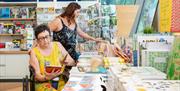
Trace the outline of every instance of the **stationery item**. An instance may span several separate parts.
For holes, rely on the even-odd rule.
[[[54,72],[61,71],[61,68],[63,67],[59,66],[46,66],[45,71],[46,69],[47,74],[48,73]]]

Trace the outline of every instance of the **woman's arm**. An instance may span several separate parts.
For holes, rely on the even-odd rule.
[[[33,50],[31,50],[30,55],[30,62],[29,60],[30,65],[34,68],[35,72],[35,79],[38,81],[43,81],[41,82],[45,81],[50,80],[56,77],[60,74],[62,73],[60,71],[56,71],[54,70],[50,73],[45,72],[45,75],[41,75],[40,70],[39,63]]]
[[[75,65],[75,61],[73,59],[65,49],[62,45],[61,43],[57,42],[61,52],[64,57],[66,54],[67,56],[66,60],[63,62],[67,63],[65,64],[69,66],[74,66]],[[61,59],[60,61],[62,61]],[[69,55],[67,55],[67,54],[68,54]]]
[[[35,72],[34,75],[35,73],[35,79],[39,81],[45,81],[46,80],[45,76],[41,75],[40,72],[39,62],[38,61],[33,50],[31,48],[30,53],[30,57],[29,64],[34,68]]]
[[[55,18],[54,20],[48,23],[48,27],[49,27],[51,31],[58,31],[62,28],[62,24],[59,18]]]

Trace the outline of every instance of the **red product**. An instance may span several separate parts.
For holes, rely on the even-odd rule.
[[[54,72],[61,71],[61,66],[46,66],[45,70],[46,70],[47,73],[51,73],[54,69]]]
[[[5,43],[0,43],[0,48],[5,48]]]

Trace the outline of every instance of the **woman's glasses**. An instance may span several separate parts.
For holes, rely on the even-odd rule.
[[[47,35],[43,37],[39,37],[38,40],[41,41],[46,40],[44,39],[49,40],[50,39],[50,35]]]

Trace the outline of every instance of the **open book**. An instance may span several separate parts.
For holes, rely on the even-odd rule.
[[[52,71],[57,72],[57,71],[61,71],[61,68],[63,67],[59,66],[46,66],[45,70],[46,70],[47,73],[51,73]]]
[[[61,71],[62,72],[63,71],[65,66],[64,63],[68,55],[67,53],[61,62],[63,63],[62,66],[54,66],[50,65],[45,67],[45,69],[47,73],[51,73],[53,70],[54,72]]]

